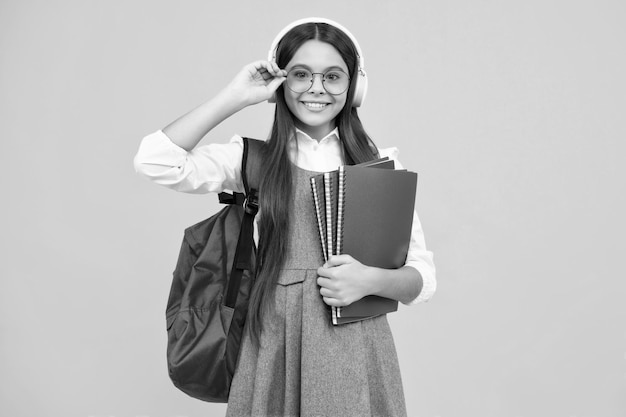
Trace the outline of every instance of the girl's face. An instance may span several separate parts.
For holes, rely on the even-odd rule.
[[[312,87],[303,93],[295,93],[284,84],[284,93],[286,104],[297,120],[296,126],[315,139],[321,139],[335,128],[335,118],[346,104],[348,92],[346,91],[338,95],[331,95],[324,88],[321,75],[314,75]],[[288,72],[294,68],[304,68],[313,73],[325,73],[332,69],[340,69],[347,74],[349,72],[346,64],[337,50],[330,44],[315,40],[309,40],[299,48],[285,68]]]

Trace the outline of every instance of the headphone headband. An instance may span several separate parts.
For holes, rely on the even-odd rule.
[[[339,29],[347,35],[355,46],[359,63],[359,71],[364,71],[364,60],[362,52],[357,40],[351,33],[350,31],[340,24],[329,19],[314,17],[310,17],[297,20],[291,23],[281,30],[272,42],[268,55],[268,61],[275,62],[278,45],[282,38],[292,29],[300,25],[308,23],[324,23],[335,27]]]
[[[300,25],[308,23],[324,23],[334,27],[340,30],[351,40],[355,47],[357,53],[358,63],[358,71],[356,83],[355,93],[352,105],[354,107],[359,107],[364,100],[367,89],[367,76],[364,67],[364,60],[362,52],[357,40],[345,27],[338,23],[329,19],[316,17],[310,17],[297,20],[291,23],[281,30],[272,42],[271,47],[268,53],[268,61],[272,62],[276,62],[276,56],[278,45],[284,36],[292,29]],[[275,102],[271,98],[269,102]]]

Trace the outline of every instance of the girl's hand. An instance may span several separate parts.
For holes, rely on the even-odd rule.
[[[287,72],[279,68],[277,64],[266,61],[257,61],[245,66],[236,76],[231,82],[228,87],[230,93],[241,98],[245,105],[253,105],[269,99],[286,79]]]
[[[335,255],[330,258],[326,264],[316,270],[319,276],[317,280],[323,300],[328,306],[346,306],[372,293],[373,288],[371,286],[372,282],[371,277],[375,269],[364,265],[349,255]]]

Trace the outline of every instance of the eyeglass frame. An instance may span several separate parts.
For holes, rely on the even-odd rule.
[[[297,94],[301,94],[309,91],[313,86],[316,74],[321,76],[322,86],[325,92],[329,94],[334,96],[342,94],[349,90],[350,86],[351,79],[350,75],[341,69],[330,69],[324,73],[316,72],[318,73],[313,72],[306,68],[294,67],[288,71],[287,76],[288,81],[290,72],[297,70],[310,72],[311,74],[310,86],[306,90],[302,91],[295,91],[290,87],[288,82],[284,82],[289,90]],[[325,86],[325,75],[333,71],[338,71],[344,73],[348,78],[348,82],[347,86],[345,90],[339,93],[332,93],[327,90]]]

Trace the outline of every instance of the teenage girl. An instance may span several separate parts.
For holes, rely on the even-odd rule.
[[[363,56],[356,40],[344,27],[327,19],[311,18],[292,23],[279,34],[271,48],[268,61],[257,61],[245,66],[218,95],[160,130],[144,138],[135,159],[135,167],[139,173],[157,183],[179,191],[194,193],[219,192],[225,189],[241,192],[242,137],[234,136],[228,144],[195,145],[216,125],[243,108],[269,100],[276,102],[275,117],[263,156],[266,160],[259,193],[257,276],[253,290],[239,358],[229,397],[227,416],[406,416],[405,404],[397,356],[386,316],[338,326],[331,326],[326,306],[345,306],[370,294],[391,298],[408,305],[429,299],[435,290],[435,272],[431,252],[426,250],[420,222],[415,213],[406,265],[393,271],[365,266],[347,254],[334,256],[324,265],[314,214],[309,179],[317,173],[336,169],[339,165],[360,163],[385,155],[397,161],[397,149],[378,149],[366,133],[357,114],[357,108],[364,100],[367,80],[363,65]]]

